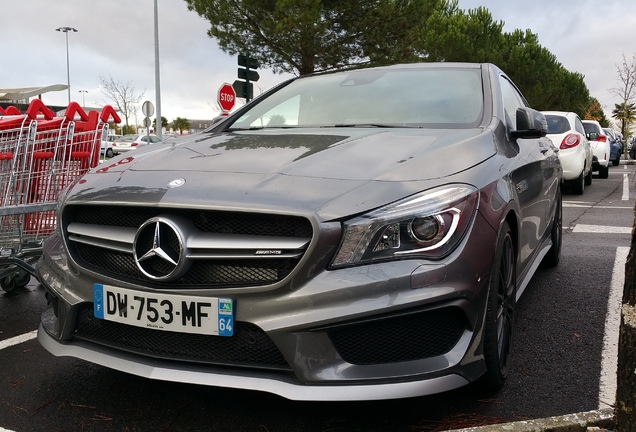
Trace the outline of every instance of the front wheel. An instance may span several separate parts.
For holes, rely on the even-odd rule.
[[[514,313],[516,302],[516,257],[511,230],[507,222],[504,222],[498,240],[489,282],[489,289],[485,321],[484,336],[484,357],[487,369],[481,380],[482,386],[489,390],[497,390],[503,386],[508,374],[511,351],[514,320]]]
[[[106,155],[104,155],[108,158],[112,158],[114,156],[114,152],[113,152],[112,148],[110,148],[106,150]]]

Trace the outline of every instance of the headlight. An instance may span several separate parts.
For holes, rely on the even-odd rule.
[[[457,246],[472,223],[479,203],[479,192],[474,186],[457,184],[445,186],[426,191],[344,222],[344,235],[337,253],[332,263],[332,267],[338,267],[368,263],[373,261],[412,258],[440,259],[446,256]]]

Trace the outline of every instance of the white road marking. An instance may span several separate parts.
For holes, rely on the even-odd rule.
[[[577,224],[572,231],[576,233],[591,233],[614,234],[631,234],[632,230],[632,227],[621,227],[609,226],[593,225]]]
[[[565,200],[562,204],[563,207],[576,208],[589,208],[593,207],[595,209],[632,209],[632,207],[626,206],[596,206],[592,204],[585,205],[581,204],[573,204],[570,202],[565,202]]]
[[[629,187],[628,174],[624,172],[623,177],[623,189],[622,200],[625,201],[629,200]]]
[[[10,347],[14,345],[22,343],[35,338],[37,335],[37,330],[36,330],[5,340],[0,341],[0,350]]]
[[[610,288],[610,293],[608,303],[608,309],[605,324],[601,367],[599,397],[599,408],[614,407],[617,384],[617,370],[618,348],[620,324],[620,312],[622,304],[622,297],[625,274],[625,265],[629,250],[629,247],[618,247],[616,251],[615,259]]]

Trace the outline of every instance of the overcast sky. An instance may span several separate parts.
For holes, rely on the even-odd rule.
[[[61,26],[75,27],[79,32],[69,34],[71,98],[81,103],[84,96],[86,105],[100,106],[109,101],[99,88],[101,75],[123,83],[130,82],[139,93],[144,92],[144,98],[155,103],[154,4],[153,0],[18,0],[0,0],[1,32],[0,88],[14,88],[66,84],[66,41],[64,33],[54,30]],[[592,95],[600,101],[608,117],[618,99],[609,90],[618,85],[616,67],[622,60],[623,52],[629,59],[636,51],[636,0],[533,0],[459,0],[460,7],[467,9],[483,5],[489,9],[494,19],[506,22],[503,30],[528,29],[539,36],[540,43],[554,54],[567,69],[582,73]],[[210,24],[194,12],[188,11],[184,0],[158,0],[161,112],[170,122],[177,116],[192,119],[210,119],[217,115],[217,91],[224,82],[233,82],[236,78],[236,58],[223,53],[206,33]],[[288,77],[260,69],[261,78],[256,84],[255,93],[260,93]],[[44,103],[67,105],[67,91],[43,94]]]

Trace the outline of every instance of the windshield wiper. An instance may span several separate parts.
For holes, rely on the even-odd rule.
[[[368,123],[353,123],[351,124],[345,124],[323,125],[319,126],[322,128],[327,128],[331,127],[336,128],[363,128],[367,127],[382,128],[398,128],[409,127],[401,124],[390,124]]]
[[[298,128],[298,126],[292,125],[278,125],[274,126],[254,126],[246,128],[235,128],[231,127],[225,130],[230,131],[251,131],[255,130],[274,129],[291,129]]]

